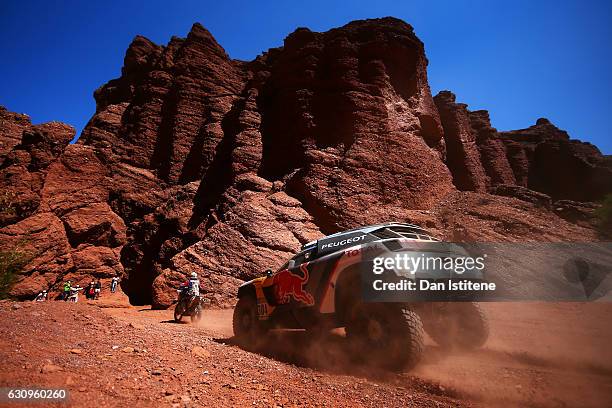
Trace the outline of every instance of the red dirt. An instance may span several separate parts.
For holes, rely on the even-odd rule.
[[[172,323],[172,310],[155,311],[144,308],[100,308],[92,305],[57,302],[17,304],[2,302],[0,306],[0,354],[3,364],[0,374],[0,386],[29,386],[62,387],[69,389],[71,406],[356,406],[523,406],[554,407],[570,406],[603,407],[612,405],[612,351],[608,346],[612,338],[612,328],[607,324],[612,308],[610,303],[592,304],[484,304],[491,318],[492,336],[483,350],[462,354],[445,354],[429,342],[424,361],[412,373],[381,372],[355,365],[341,352],[344,339],[338,330],[325,339],[312,339],[302,332],[276,332],[260,353],[246,351],[233,344],[230,310],[206,310],[200,325]],[[48,364],[59,366],[61,371],[41,374],[41,368]],[[122,351],[129,346],[135,351]]]

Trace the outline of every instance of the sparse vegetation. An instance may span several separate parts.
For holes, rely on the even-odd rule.
[[[608,194],[602,202],[602,206],[595,211],[596,216],[599,221],[599,225],[602,232],[612,235],[612,194]]]
[[[22,269],[27,263],[29,258],[25,251],[21,250],[22,243],[13,248],[9,249],[0,250],[0,299],[4,299],[8,297],[11,288]],[[14,203],[15,199],[15,193],[6,191],[0,194],[0,215],[4,215],[9,216],[14,215],[15,211]]]
[[[0,299],[6,299],[9,295],[11,288],[22,269],[27,263],[29,258],[24,250],[16,249],[4,250],[0,251]]]
[[[14,204],[15,200],[15,193],[10,191],[6,191],[0,194],[0,215],[11,216],[15,214],[15,208]]]

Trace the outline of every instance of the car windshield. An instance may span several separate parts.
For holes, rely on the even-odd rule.
[[[297,254],[283,265],[279,270],[280,271],[287,269],[289,265],[289,263],[292,259],[294,262],[294,267],[296,267],[312,259],[314,253],[316,249],[316,247],[315,247],[303,251]]]

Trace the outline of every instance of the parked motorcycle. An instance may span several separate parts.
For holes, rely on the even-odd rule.
[[[71,287],[70,290],[68,300],[70,302],[77,303],[79,299],[79,291],[83,290],[84,289],[79,286],[78,285],[74,287]]]

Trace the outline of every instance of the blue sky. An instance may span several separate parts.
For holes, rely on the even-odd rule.
[[[0,3],[1,80],[0,103],[11,110],[29,114],[35,123],[58,120],[71,124],[80,131],[95,110],[93,91],[108,80],[119,76],[125,49],[135,35],[140,34],[165,45],[172,35],[185,36],[194,21],[206,26],[233,58],[249,60],[268,48],[281,45],[285,36],[301,25],[316,31],[323,31],[357,19],[387,16],[399,17],[413,25],[418,36],[424,41],[429,62],[429,78],[433,93],[449,88],[472,109],[488,109],[494,126],[501,130],[522,128],[533,124],[540,117],[546,117],[573,137],[593,142],[606,154],[612,154],[612,1],[418,1],[414,0],[380,1],[323,1],[313,0],[302,2],[260,1],[141,1],[22,1],[5,0]]]

